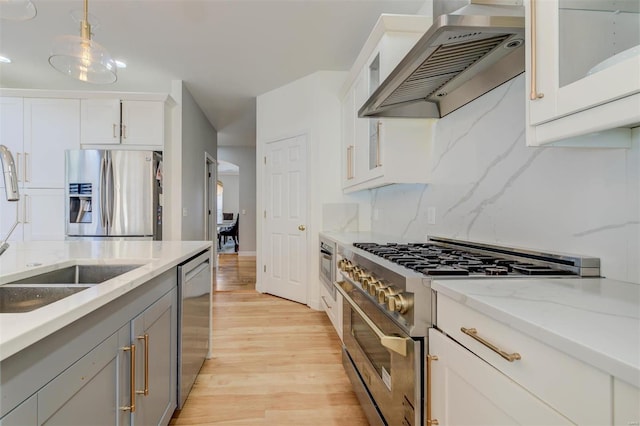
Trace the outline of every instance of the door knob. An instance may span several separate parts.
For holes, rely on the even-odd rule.
[[[299,225],[298,228],[300,231],[305,231],[306,229],[307,228],[303,225]]]

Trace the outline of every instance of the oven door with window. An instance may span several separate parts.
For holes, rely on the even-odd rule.
[[[344,361],[346,371],[357,391],[363,384],[372,399],[368,404],[358,395],[371,424],[406,425],[417,426],[422,425],[422,382],[421,362],[424,343],[422,339],[412,339],[367,297],[359,289],[348,282],[336,283],[343,298],[343,336],[345,348],[348,355]],[[357,375],[349,371],[350,367],[356,371]],[[380,417],[375,417],[376,411]]]

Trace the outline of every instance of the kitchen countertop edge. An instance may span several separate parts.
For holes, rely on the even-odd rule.
[[[91,261],[106,263],[123,260],[127,263],[146,262],[143,266],[33,311],[13,314],[8,313],[0,314],[0,362],[118,298],[194,256],[211,248],[213,243],[206,241],[147,241],[123,242],[122,247],[128,247],[128,250],[117,250],[119,242],[83,242],[92,248],[110,245],[115,255],[100,257],[83,256],[60,258],[59,254],[49,256],[53,260],[43,262],[37,269],[18,264],[7,268],[7,259],[0,259],[0,269],[3,273],[1,282],[5,282],[48,271],[70,264],[75,261],[79,263]],[[34,242],[17,244],[12,249],[27,253],[31,250],[42,252],[42,245],[59,251],[71,244],[82,247],[82,243],[74,242],[48,242],[39,246]],[[24,263],[29,256],[18,256],[12,260]],[[133,254],[147,251],[146,255]],[[8,274],[4,273],[8,269],[14,269]],[[149,249],[153,252],[150,256]]]

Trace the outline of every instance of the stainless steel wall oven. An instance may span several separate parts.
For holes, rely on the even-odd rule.
[[[319,254],[319,273],[321,282],[327,289],[335,302],[336,299],[336,289],[333,284],[336,277],[336,245],[333,241],[320,237]]]

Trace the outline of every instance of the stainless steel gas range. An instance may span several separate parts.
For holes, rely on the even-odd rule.
[[[338,246],[338,268],[340,272],[335,285],[343,297],[343,364],[371,425],[423,425],[426,411],[424,371],[428,330],[435,324],[435,299],[430,288],[432,279],[509,278],[540,276],[570,278],[600,275],[600,259],[565,254],[551,253],[435,237],[430,237],[426,243],[389,244],[361,243]]]

